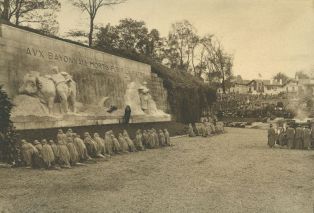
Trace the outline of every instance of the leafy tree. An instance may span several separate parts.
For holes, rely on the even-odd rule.
[[[97,34],[96,42],[96,46],[106,49],[117,49],[128,50],[154,58],[157,58],[157,51],[161,44],[161,39],[158,30],[154,29],[153,28],[150,32],[143,21],[138,21],[131,19],[122,19],[117,26],[112,26],[109,24],[104,27],[100,28]]]
[[[284,85],[289,79],[289,77],[283,73],[280,72],[278,73],[272,78],[278,82],[280,82],[281,81]]]
[[[191,62],[192,56],[193,51],[198,41],[198,37],[196,33],[196,30],[192,24],[188,20],[183,20],[183,21],[172,24],[170,32],[168,36],[167,46],[164,50],[166,59],[167,57],[170,63],[170,67],[179,69],[187,72],[189,68]]]
[[[90,21],[89,25],[88,42],[89,46],[92,46],[93,42],[94,24],[95,19],[97,14],[101,8],[108,7],[120,4],[126,2],[126,0],[71,0],[74,6],[77,7],[83,12],[87,13],[89,16],[89,21]]]
[[[16,25],[30,25],[35,28],[42,30],[44,32],[51,34],[55,34],[58,30],[58,23],[56,20],[56,13],[61,7],[59,0],[0,0],[0,11],[1,15],[4,19],[9,21]]]

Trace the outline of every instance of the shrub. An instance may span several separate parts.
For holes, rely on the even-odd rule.
[[[0,159],[9,163],[16,162],[17,158],[17,150],[18,150],[16,141],[16,135],[15,131],[14,126],[11,120],[10,121],[11,112],[13,105],[7,94],[3,88],[4,87],[0,85]]]

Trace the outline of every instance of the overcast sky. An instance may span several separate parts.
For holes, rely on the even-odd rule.
[[[257,78],[260,72],[264,78],[270,78],[278,72],[284,72],[292,77],[295,71],[301,70],[314,71],[314,0],[129,0],[125,3],[111,8],[105,8],[100,11],[96,20],[97,24],[106,24],[109,22],[116,25],[120,19],[127,18],[145,21],[150,29],[155,28],[159,30],[163,36],[166,36],[170,28],[171,23],[185,19],[189,20],[196,28],[200,35],[208,34],[215,34],[222,42],[225,49],[229,52],[234,54],[234,73],[242,75],[243,78]],[[62,8],[59,17],[61,35],[72,29],[77,29],[88,28],[88,17],[69,4],[69,0],[61,0]]]

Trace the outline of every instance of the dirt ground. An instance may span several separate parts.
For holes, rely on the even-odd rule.
[[[266,134],[265,130],[241,129],[227,129],[228,133],[210,138],[178,138],[173,140],[175,146],[173,147],[118,156],[113,157],[110,161],[58,171],[33,170],[24,168],[14,169],[0,169],[0,212],[39,212],[157,212],[237,212],[298,213],[313,213],[314,207],[314,151],[309,151],[278,149],[269,149],[266,145]]]

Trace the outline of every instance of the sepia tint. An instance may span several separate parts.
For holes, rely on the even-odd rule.
[[[145,0],[0,0],[0,212],[179,212],[273,212],[314,212],[314,47],[314,0],[308,0]]]

